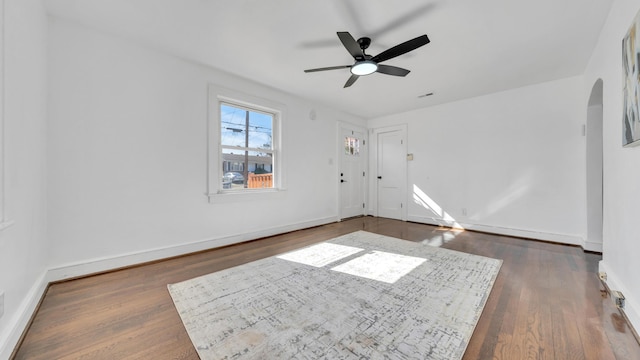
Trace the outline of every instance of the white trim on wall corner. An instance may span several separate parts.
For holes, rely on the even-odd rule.
[[[29,324],[32,315],[36,310],[41,299],[47,289],[49,282],[47,278],[47,273],[45,270],[34,284],[29,291],[23,302],[19,305],[18,309],[9,322],[2,333],[0,333],[0,359],[9,359],[14,349],[18,343],[24,331]]]
[[[476,231],[502,235],[546,241],[555,242],[564,244],[580,246],[584,248],[584,241],[582,236],[551,233],[518,229],[492,226],[468,223],[461,222],[457,222],[460,226],[466,230]],[[422,223],[433,225],[450,227],[452,225],[447,223],[441,219],[413,216],[409,215],[408,220],[413,222]]]
[[[595,242],[585,241],[584,246],[583,245],[584,250],[589,251],[602,253],[603,251],[603,243],[601,242]]]

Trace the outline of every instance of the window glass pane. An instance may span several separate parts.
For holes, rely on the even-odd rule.
[[[221,144],[229,146],[245,146],[246,140],[245,132],[246,130],[246,110],[229,106],[225,104],[221,104],[220,110],[221,116]]]
[[[271,153],[256,152],[248,151],[239,151],[232,149],[223,149],[222,160],[222,188],[227,189],[260,188],[273,188],[273,157]]]
[[[359,140],[358,138],[350,137],[345,137],[345,154],[348,155],[359,156]]]
[[[250,189],[273,188],[273,176],[274,168],[272,140],[274,115],[225,104],[220,105],[222,174],[221,181],[222,189]],[[261,151],[254,151],[250,149],[261,149]]]
[[[246,148],[263,149],[272,149],[273,115],[249,110],[225,104],[221,104],[221,144],[224,146],[233,146]]]
[[[258,149],[272,149],[272,127],[273,119],[272,115],[254,112],[249,112],[249,146],[247,147]]]
[[[262,188],[273,188],[273,158],[270,153],[269,156],[249,156],[249,171],[246,184],[247,184],[247,188],[253,189]]]

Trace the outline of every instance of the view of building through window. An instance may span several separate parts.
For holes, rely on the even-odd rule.
[[[273,127],[275,115],[261,111],[227,103],[220,103],[220,121],[222,172],[222,189],[249,189],[272,188],[274,183],[273,175],[274,166]]]

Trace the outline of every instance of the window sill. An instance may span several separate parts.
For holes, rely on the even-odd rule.
[[[10,227],[15,224],[15,221],[6,219],[1,221],[0,222],[0,231],[4,230]]]
[[[263,199],[271,199],[281,197],[287,190],[283,188],[275,188],[273,189],[240,190],[236,191],[229,190],[221,191],[216,193],[206,194],[209,199],[209,203],[227,203],[249,201],[253,201]]]

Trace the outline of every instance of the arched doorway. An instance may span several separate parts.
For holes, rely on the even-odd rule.
[[[603,83],[602,79],[598,79],[593,86],[589,100],[587,113],[586,132],[586,145],[587,215],[587,236],[585,242],[585,250],[599,252],[603,252]]]

